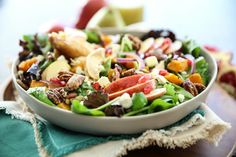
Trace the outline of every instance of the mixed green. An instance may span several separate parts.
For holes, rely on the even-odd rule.
[[[19,45],[23,48],[19,54],[19,58],[17,82],[31,95],[41,101],[51,106],[57,107],[80,114],[94,116],[132,116],[152,113],[166,110],[182,103],[192,98],[202,92],[208,84],[209,78],[208,64],[205,59],[201,54],[202,49],[193,40],[178,40],[173,32],[166,30],[161,30],[151,31],[147,33],[142,37],[138,37],[130,34],[123,34],[109,35],[98,32],[88,30],[84,31],[72,29],[68,29],[61,32],[55,32],[46,34],[24,35]]]

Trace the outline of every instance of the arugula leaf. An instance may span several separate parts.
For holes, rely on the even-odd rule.
[[[125,35],[124,35],[121,41],[121,51],[124,52],[129,52],[133,51],[133,43],[129,38],[127,34]]]
[[[108,76],[108,72],[111,68],[111,63],[112,59],[109,57],[107,58],[106,58],[105,62],[104,62],[102,71],[100,72],[100,76]]]
[[[93,87],[86,82],[84,81],[82,84],[77,90],[78,95],[86,96],[87,95],[89,91],[94,91]]]
[[[193,95],[187,91],[183,88],[177,85],[171,83],[165,84],[164,87],[165,87],[167,92],[161,97],[159,98],[165,101],[166,102],[168,102],[174,104],[178,104],[179,102],[178,94],[180,94],[185,95],[183,96],[187,99],[189,99],[193,98]]]
[[[206,85],[208,83],[209,79],[209,73],[208,66],[209,66],[204,57],[198,57],[200,58],[196,59],[195,66],[196,64],[196,72],[200,74],[203,80],[204,85]]]
[[[187,91],[183,88],[175,84],[171,84],[175,87],[177,93],[180,94],[181,94],[185,96],[185,98],[189,99],[193,98],[193,95]]]
[[[23,35],[23,39],[25,43],[26,42],[23,47],[25,49],[29,49],[27,50],[34,52],[32,53],[41,54],[45,54],[50,51],[51,47],[52,47],[50,41],[49,43],[48,35],[46,34],[38,34],[32,35],[33,34],[29,35]]]
[[[169,95],[174,96],[176,93],[175,88],[172,84],[168,83],[169,84],[165,84],[164,86],[166,89],[166,94]]]

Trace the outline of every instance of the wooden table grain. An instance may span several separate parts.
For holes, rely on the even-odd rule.
[[[222,138],[222,139],[217,147],[203,140],[198,142],[194,145],[188,148],[184,149],[179,148],[175,149],[168,149],[162,148],[155,146],[151,146],[141,150],[130,151],[125,157],[145,157],[143,156],[152,157],[177,157],[175,156],[183,157],[187,156],[196,157],[224,157],[233,155],[233,151],[236,146],[236,100],[227,94],[219,85],[215,84],[212,89],[207,99],[207,103],[212,110],[221,118],[225,121],[231,123],[232,127]],[[9,80],[5,87],[5,90],[1,91],[0,95],[3,95],[0,99],[7,100],[13,100],[14,98],[12,92],[14,89],[11,81]]]

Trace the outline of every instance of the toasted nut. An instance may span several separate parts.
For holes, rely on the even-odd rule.
[[[194,84],[190,81],[187,79],[187,80],[183,82],[183,86],[185,90],[186,90],[192,94],[194,96],[198,95],[198,91]]]

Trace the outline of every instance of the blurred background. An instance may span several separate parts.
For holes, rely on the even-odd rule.
[[[136,10],[129,10],[137,16],[141,15],[139,21],[143,21],[142,27],[146,29],[151,28],[159,29],[160,28],[166,28],[171,30],[176,33],[179,38],[182,38],[188,36],[194,39],[199,43],[215,46],[223,50],[232,51],[236,55],[236,46],[235,42],[236,32],[236,1],[232,0],[191,0],[193,1],[185,0],[150,0],[140,1],[130,0],[122,1],[108,0],[107,3],[123,7],[136,7]],[[25,0],[0,0],[0,65],[1,69],[0,76],[1,81],[10,76],[10,72],[7,65],[12,59],[16,58],[20,48],[18,45],[19,40],[23,34],[27,34],[34,33],[42,29],[46,29],[49,24],[56,23],[61,24],[64,26],[74,26],[78,21],[84,5],[86,4],[87,0]],[[234,57],[233,62],[236,63],[236,58]],[[129,16],[129,12],[125,15],[125,16]]]

